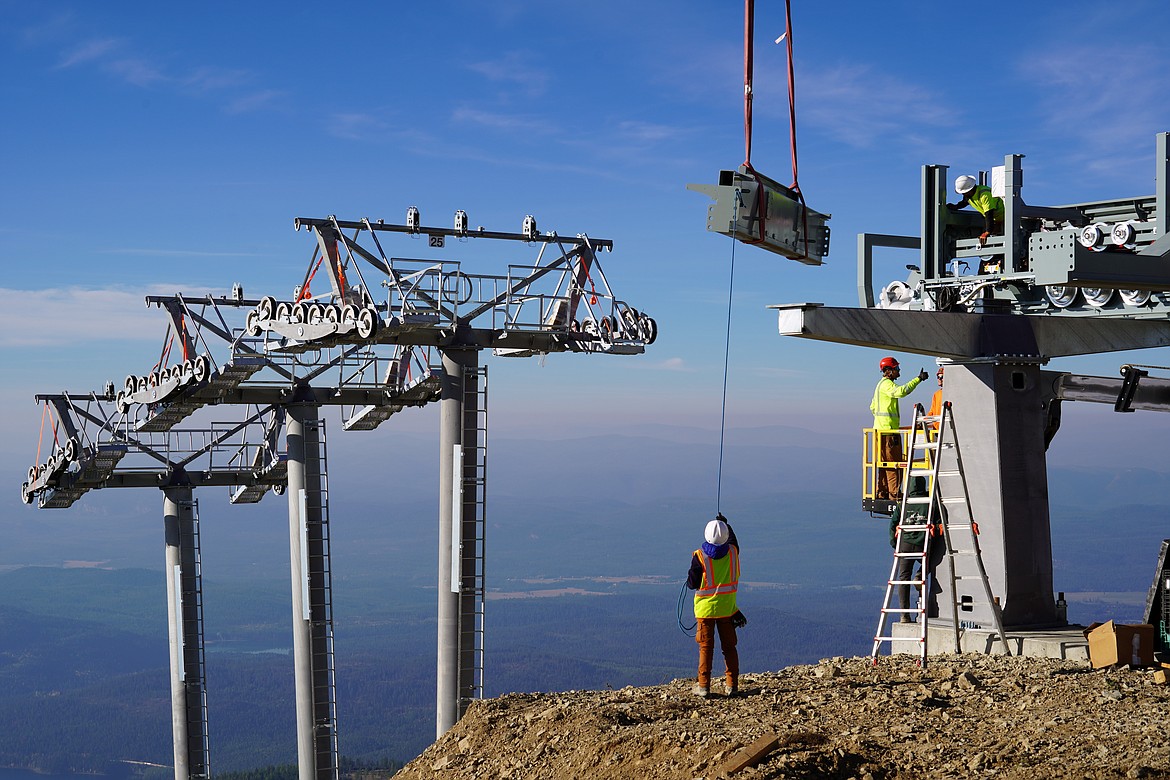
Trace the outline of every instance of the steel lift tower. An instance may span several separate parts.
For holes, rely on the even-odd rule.
[[[193,494],[196,487],[227,487],[234,490],[239,502],[256,502],[270,489],[282,489],[284,476],[276,466],[282,459],[272,447],[247,443],[249,438],[275,442],[282,416],[272,407],[248,411],[238,422],[182,430],[138,432],[126,425],[124,416],[114,411],[114,393],[37,395],[37,400],[54,419],[55,426],[66,438],[46,461],[31,468],[21,495],[28,504],[35,500],[41,508],[67,508],[92,489],[136,487],[162,490],[175,778],[207,778],[210,772],[203,634],[203,614],[198,505]],[[225,381],[223,372],[213,371],[204,381],[204,388]]]
[[[440,449],[436,735],[441,736],[459,720],[471,699],[482,696],[487,428],[486,371],[479,354],[489,348],[497,356],[524,357],[560,352],[638,354],[657,337],[656,321],[613,296],[597,255],[612,248],[612,241],[539,232],[531,214],[524,219],[519,233],[493,232],[470,227],[466,211],[456,211],[452,228],[422,226],[418,208],[410,207],[405,225],[380,221],[298,218],[295,227],[311,231],[317,247],[291,301],[262,300],[247,317],[249,334],[264,338],[267,354],[308,354],[325,347],[353,348],[395,344],[399,349],[432,348],[440,353]],[[456,260],[387,255],[382,242],[406,237],[410,254],[440,254],[450,250],[449,243],[493,241],[536,248],[536,259],[508,266],[504,274],[467,273]],[[343,425],[348,430],[370,430],[384,419],[376,408],[358,409]],[[327,281],[315,280],[322,271]]]
[[[1144,372],[1127,367],[1121,380],[1078,376],[1041,369],[1051,358],[1170,346],[1170,163],[1167,132],[1156,138],[1155,194],[1149,196],[1046,207],[1027,204],[1023,198],[1022,155],[1007,155],[1003,166],[979,175],[1005,203],[1005,233],[980,244],[981,215],[947,207],[948,173],[946,166],[928,165],[922,169],[921,236],[860,235],[858,241],[858,281],[860,308],[835,308],[809,303],[777,306],[780,334],[934,356],[948,361],[943,397],[950,403],[971,490],[970,507],[982,530],[982,547],[993,591],[1001,599],[1005,628],[1025,629],[1060,625],[1053,597],[1051,541],[1045,451],[1059,425],[1061,400],[1112,402],[1120,412],[1141,408],[1167,410],[1164,388],[1152,380],[1139,387]],[[918,249],[918,260],[905,281],[891,282],[875,297],[872,287],[874,247]],[[964,627],[977,628],[993,625],[987,607],[964,611]],[[969,607],[972,593],[959,592],[957,599]]]
[[[526,217],[518,234],[470,230],[465,212],[456,212],[454,229],[422,227],[413,207],[404,226],[329,218],[296,220],[316,238],[314,254],[290,301],[245,300],[238,285],[229,296],[149,296],[146,301],[168,313],[168,338],[159,362],[146,375],[130,375],[119,392],[111,382],[102,394],[42,396],[69,437],[46,463],[32,466],[21,497],[43,508],[66,508],[90,489],[119,486],[163,488],[168,552],[176,778],[206,777],[209,766],[196,515],[190,489],[205,485],[230,485],[232,503],[258,502],[269,489],[287,490],[299,768],[303,780],[337,777],[338,766],[326,452],[321,406],[340,406],[344,430],[373,430],[403,408],[441,401],[440,466],[437,734],[447,731],[483,690],[484,524],[487,438],[486,375],[480,351],[513,358],[561,352],[638,354],[657,337],[657,323],[614,296],[596,255],[612,248],[612,241],[537,233],[534,217]],[[495,239],[536,248],[536,258],[495,275],[464,272],[456,261],[389,257],[381,240],[394,235],[418,240],[429,251],[442,250],[448,240]],[[206,428],[176,428],[194,414],[216,418]],[[372,266],[380,283],[377,298],[363,277],[362,266]],[[154,464],[121,464],[128,452]],[[176,340],[181,358],[169,359]]]
[[[377,409],[382,420],[405,408],[437,399],[437,383],[422,351],[384,348],[380,354],[353,348],[316,356],[318,365],[308,367],[291,355],[263,355],[244,331],[243,310],[256,306],[237,289],[231,298],[204,296],[150,296],[146,301],[169,314],[168,338],[158,364],[144,375],[129,375],[120,391],[110,382],[102,393],[37,396],[54,413],[54,436],[63,431],[65,439],[46,463],[31,467],[21,497],[41,508],[67,508],[90,490],[112,487],[148,487],[163,490],[176,779],[208,776],[210,767],[197,506],[192,494],[194,487],[226,486],[233,504],[259,502],[269,489],[288,494],[299,761],[303,777],[337,777],[337,750],[326,455],[321,405],[340,405],[344,414],[356,409]],[[203,427],[176,427],[195,414],[213,419]],[[404,384],[399,377],[410,370],[420,379]],[[217,363],[213,354],[226,350],[230,357]],[[182,354],[169,366],[172,351]]]

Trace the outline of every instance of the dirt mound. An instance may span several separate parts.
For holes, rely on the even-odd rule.
[[[460,723],[400,772],[395,778],[582,778],[603,779],[717,778],[742,749],[773,733],[779,743],[757,766],[736,772],[734,778],[960,778],[994,776],[1000,778],[1170,778],[1170,686],[1155,684],[1153,670],[1091,670],[1086,663],[976,655],[934,657],[924,671],[909,657],[883,658],[875,668],[868,659],[835,659],[742,678],[742,696],[700,699],[690,693],[694,680],[677,680],[662,686],[548,694],[516,694],[474,702]]]

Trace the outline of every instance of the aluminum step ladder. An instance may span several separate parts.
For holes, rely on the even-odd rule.
[[[951,597],[954,652],[961,652],[961,625],[959,621],[956,582],[962,579],[978,579],[993,616],[997,633],[1005,653],[1010,655],[998,600],[993,596],[978,542],[978,526],[972,517],[970,498],[955,430],[951,404],[948,400],[938,416],[927,415],[921,405],[916,405],[909,437],[905,475],[902,482],[902,499],[899,505],[894,557],[873,646],[872,657],[875,664],[883,642],[910,641],[885,632],[888,619],[902,620],[905,615],[917,617],[919,666],[925,667],[928,654],[929,603],[934,581],[934,569],[929,562],[938,553],[932,546],[943,543]],[[918,605],[912,608],[893,607],[892,600],[900,587],[919,588]],[[904,550],[903,534],[924,533],[922,550]],[[906,560],[917,560],[919,568],[910,578],[899,578],[899,564]],[[911,495],[911,484],[920,477],[928,480],[925,495]],[[961,557],[971,563],[961,574],[956,564]],[[955,542],[964,546],[956,550]]]

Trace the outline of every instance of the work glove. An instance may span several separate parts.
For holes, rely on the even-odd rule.
[[[921,369],[918,375],[918,379],[923,382],[927,380],[929,376],[926,370]]]
[[[738,611],[731,616],[732,625],[737,629],[746,626],[748,621],[741,611],[737,610]]]

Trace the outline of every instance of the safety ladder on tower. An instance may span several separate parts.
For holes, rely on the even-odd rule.
[[[308,587],[308,599],[313,677],[313,705],[317,763],[316,778],[338,778],[336,714],[336,687],[331,588],[331,548],[329,530],[328,474],[325,421],[318,419],[305,420],[305,441],[317,443],[316,457],[306,455],[305,482],[307,486],[320,486],[319,490],[306,490],[303,508],[305,537],[302,541]]]
[[[927,643],[934,574],[930,559],[942,557],[931,546],[943,543],[951,597],[954,652],[961,653],[961,626],[958,615],[957,582],[966,579],[979,579],[1004,652],[1010,655],[998,601],[994,598],[982,559],[978,538],[979,530],[971,512],[970,497],[953,420],[952,407],[948,400],[938,416],[926,415],[921,405],[916,405],[910,433],[892,566],[871,655],[876,664],[882,642],[910,641],[906,638],[884,633],[889,617],[901,623],[904,616],[917,616],[919,665],[925,668],[928,651]],[[892,603],[898,588],[919,588],[918,605],[912,608],[895,607]],[[922,534],[922,550],[904,549],[918,544],[909,544],[903,535]],[[915,479],[926,479],[925,494],[911,495]],[[917,572],[906,576],[905,561],[918,561]],[[973,565],[959,573],[957,563],[960,558],[970,560]],[[956,540],[964,546],[956,550]]]
[[[194,778],[210,778],[210,768],[206,765],[209,754],[208,719],[204,646],[203,640],[204,632],[198,501],[193,499],[189,502],[180,502],[183,509],[189,508],[192,520],[190,526],[189,539],[180,539],[180,550],[189,550],[193,561],[193,576],[185,579],[186,585],[181,588],[180,613],[185,624],[189,620],[193,625],[184,625],[183,636],[198,637],[194,643],[183,647],[183,681],[187,694],[187,731],[189,738],[194,737],[200,740],[199,746],[191,745],[189,749],[189,777]],[[201,766],[191,759],[202,756]],[[180,534],[184,529],[180,523]]]
[[[487,367],[482,365],[464,375],[464,409],[466,415],[474,415],[474,419],[467,419],[464,430],[462,477],[460,488],[464,507],[461,539],[464,552],[459,580],[461,601],[460,616],[460,715],[464,712],[471,699],[483,698],[485,578],[485,552],[487,461]],[[474,441],[465,440],[474,431]]]

